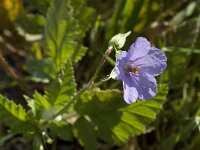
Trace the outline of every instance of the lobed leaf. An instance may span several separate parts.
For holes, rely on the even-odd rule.
[[[95,129],[94,131],[94,127],[87,119],[80,117],[82,118],[79,118],[76,122],[73,127],[73,132],[75,136],[79,141],[80,144],[84,146],[87,150],[91,150],[96,149],[96,142],[97,144]]]
[[[30,126],[28,122],[27,124],[26,112],[22,106],[20,105],[15,104],[14,102],[9,100],[5,97],[1,95],[0,96],[0,117],[3,122],[7,125],[15,132],[22,132],[27,130],[28,128],[30,131]]]
[[[64,69],[62,69],[60,74],[56,80],[51,84],[49,88],[46,92],[46,97],[48,102],[49,102],[51,106],[57,107],[61,107],[70,100],[72,96],[76,93],[76,86],[72,64],[70,60],[68,60],[65,65]]]
[[[53,66],[58,73],[63,66],[67,58],[72,58],[74,62],[76,62],[80,60],[85,54],[87,49],[82,45],[78,42],[82,39],[91,23],[89,21],[93,15],[93,9],[86,7],[85,2],[86,1],[80,0],[76,1],[64,0],[54,0],[47,14],[47,17],[45,29],[45,40],[47,49],[47,53],[52,60],[53,64]]]
[[[32,110],[35,116],[36,116],[39,118],[51,119],[54,114],[55,116],[55,113],[73,97],[76,92],[76,86],[72,64],[70,60],[68,60],[65,65],[65,66],[61,71],[57,78],[53,81],[47,90],[46,90],[44,95],[41,94],[37,92],[34,93],[33,98],[34,100],[33,105],[31,105]]]
[[[91,123],[95,125],[97,130],[97,137],[100,137],[108,142],[120,145],[127,142],[128,138],[131,136],[139,135],[145,131],[146,127],[150,122],[154,121],[158,112],[162,109],[162,105],[166,99],[167,89],[167,85],[159,85],[157,95],[152,100],[146,101],[138,101],[129,105],[124,102],[122,93],[117,90],[111,90],[101,91],[96,89],[90,92],[86,92],[81,95],[81,101],[74,108],[83,116],[89,116]]]

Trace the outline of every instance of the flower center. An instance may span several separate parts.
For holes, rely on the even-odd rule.
[[[136,74],[138,74],[139,69],[136,65],[135,67],[133,63],[129,61],[130,62],[128,62],[124,65],[124,69],[125,73],[129,73],[132,72]]]

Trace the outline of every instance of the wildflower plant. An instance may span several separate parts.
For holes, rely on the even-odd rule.
[[[69,141],[75,137],[85,149],[92,150],[97,148],[98,138],[111,144],[121,145],[126,144],[129,138],[145,132],[147,126],[151,122],[155,120],[156,116],[161,109],[166,97],[168,87],[164,84],[157,84],[155,77],[161,73],[166,67],[166,59],[165,55],[161,50],[151,47],[149,42],[145,38],[139,37],[127,52],[120,50],[125,43],[127,37],[130,33],[116,35],[109,42],[108,47],[99,64],[96,68],[96,71],[89,81],[83,85],[79,90],[77,87],[73,65],[80,61],[88,49],[80,43],[88,28],[88,24],[94,12],[92,8],[86,6],[83,0],[74,1],[66,0],[54,0],[48,11],[47,15],[44,35],[45,43],[45,52],[47,56],[41,59],[34,60],[34,64],[40,64],[37,71],[33,70],[29,65],[29,69],[33,77],[50,83],[43,93],[35,91],[32,96],[24,96],[30,109],[27,110],[19,104],[17,104],[3,96],[0,96],[0,117],[2,121],[8,125],[14,134],[21,133],[25,136],[30,138],[33,144],[33,149],[44,149],[46,144],[54,142],[56,138]],[[96,81],[100,71],[103,67],[106,59],[112,52],[116,52],[116,64],[109,77]],[[123,81],[124,93],[118,89],[111,89],[101,90],[99,86],[105,82],[115,77]],[[136,99],[147,100],[149,101],[141,101]],[[39,71],[40,67],[45,69]]]
[[[132,44],[128,52],[124,51],[121,51],[120,55],[118,57],[116,62],[116,66],[115,70],[117,75],[117,79],[122,80],[123,82],[124,94],[124,98],[127,103],[131,103],[136,101],[138,98],[142,100],[146,100],[150,99],[156,95],[157,87],[156,79],[153,77],[158,75],[163,72],[167,65],[166,63],[166,59],[167,59],[164,53],[160,50],[156,48],[151,47],[149,41],[142,37],[138,37],[140,38],[137,38],[136,42]]]

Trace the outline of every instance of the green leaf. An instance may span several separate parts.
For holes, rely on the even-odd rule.
[[[25,110],[24,109],[21,105],[18,105],[4,97],[5,96],[0,95],[0,118],[4,123],[10,127],[12,131],[17,132],[21,132],[25,131],[30,128],[29,124],[27,123],[26,114]]]
[[[33,81],[38,82],[48,83],[51,78],[56,78],[56,76],[55,72],[52,67],[52,63],[50,59],[40,59],[42,60],[34,59],[29,59],[27,63],[27,68],[28,70],[31,74],[32,75],[31,78]]]
[[[198,116],[195,117],[195,122],[198,128],[198,129],[200,133],[200,117]]]
[[[45,96],[41,94],[36,91],[35,92],[33,96],[33,97],[32,101],[31,98],[28,102],[29,106],[31,103],[31,108],[34,116],[38,119],[40,119],[44,114],[43,115],[44,111],[44,110],[48,110],[50,108],[50,104],[46,97]]]
[[[174,131],[172,134],[168,134],[164,135],[167,137],[163,138],[163,139],[158,147],[163,150],[174,149],[174,147],[175,147],[177,143],[181,142],[186,143],[188,139],[191,135],[196,127],[195,122],[193,119],[192,120],[188,120],[178,127],[177,126],[178,131]]]
[[[181,23],[194,13],[195,9],[197,8],[199,4],[198,4],[200,1],[196,0],[198,1],[193,1],[189,4],[188,4],[186,8],[177,13],[173,18],[171,22],[173,25],[179,25]]]
[[[26,32],[32,34],[38,34],[43,33],[44,23],[45,25],[45,20],[44,16],[40,15],[36,15],[28,14],[29,15],[25,15],[18,19],[16,23],[16,26],[21,28],[22,29]]]
[[[58,122],[55,121],[51,122],[50,127],[50,131],[51,129],[52,133],[56,135],[63,140],[68,141],[73,139],[73,137],[72,133],[71,128],[70,126],[65,123],[67,122],[62,121]]]
[[[81,115],[85,116],[89,116],[92,123],[96,126],[97,130],[97,135],[108,142],[120,145],[121,144],[126,143],[129,137],[132,136],[138,135],[144,132],[146,128],[145,128],[150,122],[154,121],[158,112],[162,109],[162,105],[166,99],[167,89],[167,85],[159,85],[157,94],[152,100],[146,101],[138,101],[129,105],[124,102],[122,93],[117,90],[105,90],[107,91],[94,90],[90,92],[86,92],[81,95],[81,101],[78,102],[75,108]]]
[[[117,1],[115,4],[114,11],[112,16],[108,24],[106,35],[106,39],[108,40],[115,34],[119,32],[125,32],[129,30],[134,32],[137,33],[141,33],[142,30],[149,25],[149,23],[153,21],[158,17],[159,9],[159,3],[155,1],[141,0],[125,0],[127,1],[121,0],[117,0]],[[135,34],[130,35],[133,37],[138,36]],[[129,40],[126,42],[130,42]]]
[[[86,7],[85,2],[82,0],[75,1],[65,0],[54,0],[49,10],[47,15],[47,19],[45,29],[45,39],[47,50],[47,52],[53,63],[54,63],[53,66],[58,73],[63,66],[67,58],[71,57],[75,63],[76,62],[78,61],[85,55],[86,51],[86,48],[80,44],[80,42],[91,23],[91,20],[89,23],[89,18],[90,20],[93,15],[93,9]]]
[[[163,39],[168,47],[170,46],[175,47],[191,47],[192,43],[194,47],[192,48],[198,48],[198,44],[199,44],[197,39],[199,27],[200,27],[198,20],[200,18],[196,17],[188,20],[183,23],[176,25],[178,26],[173,26],[169,29],[165,31],[163,35]],[[189,30],[190,32],[187,31]]]
[[[47,101],[48,101],[51,106],[58,107],[58,108],[63,106],[65,104],[73,97],[76,92],[76,86],[72,64],[70,60],[68,60],[65,65],[64,69],[61,70],[61,72],[55,81],[51,84],[49,88],[46,92]]]
[[[96,142],[97,144],[96,136],[95,132],[94,127],[89,121],[82,117],[80,117],[76,122],[73,127],[73,132],[75,136],[79,141],[79,142],[83,147],[84,145],[84,148],[88,150],[92,150],[96,149]]]
[[[47,119],[51,119],[54,114],[64,105],[75,95],[76,91],[76,86],[72,64],[70,60],[68,60],[65,65],[65,66],[61,71],[57,78],[53,81],[47,90],[46,90],[44,95],[41,94],[36,91],[33,96],[33,99],[28,100],[28,103],[31,108],[34,115],[35,116],[39,119],[42,117],[43,118]]]

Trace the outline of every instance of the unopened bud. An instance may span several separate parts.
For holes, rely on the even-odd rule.
[[[131,33],[131,31],[128,32],[124,34],[120,33],[116,35],[113,37],[112,38],[109,43],[109,44],[113,46],[117,49],[121,49],[124,45],[126,41],[126,37],[130,35]]]

